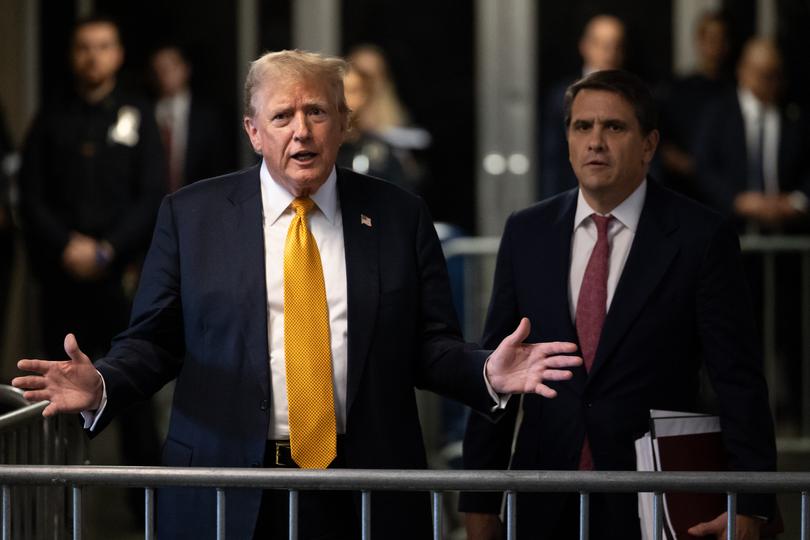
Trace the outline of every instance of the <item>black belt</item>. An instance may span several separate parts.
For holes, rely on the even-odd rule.
[[[290,444],[290,440],[268,440],[267,443],[265,457],[265,467],[292,468],[299,468],[292,456]],[[343,435],[337,435],[337,456],[335,462],[330,466],[342,466],[342,451]]]

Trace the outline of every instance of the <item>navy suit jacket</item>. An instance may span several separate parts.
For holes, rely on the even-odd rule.
[[[729,216],[733,213],[733,205],[735,196],[748,190],[748,162],[744,123],[736,88],[716,100],[711,106],[707,107],[694,141],[694,152],[699,183],[698,188],[701,200]],[[810,198],[810,167],[807,163],[808,140],[806,130],[806,123],[798,109],[791,109],[790,113],[782,110],[778,154],[779,188],[781,192],[802,191]]]
[[[577,470],[580,450],[587,432],[596,470],[635,470],[634,440],[649,430],[649,409],[695,410],[700,363],[705,363],[719,402],[719,412],[730,465],[735,470],[775,470],[775,444],[766,386],[761,370],[761,356],[742,270],[737,235],[719,215],[650,181],[634,241],[608,312],[591,372],[576,367],[572,380],[548,384],[559,392],[555,400],[526,395],[522,401],[523,416],[512,456],[511,449],[520,399],[512,397],[505,414],[496,424],[475,413],[470,418],[464,446],[465,467],[475,469],[507,469],[512,469]],[[523,315],[532,321],[532,334],[526,342],[578,341],[569,310],[568,280],[577,191],[572,190],[512,215],[507,222],[498,255],[493,292],[482,343],[489,346],[505,336]],[[635,495],[606,497],[606,508],[592,507],[602,519],[592,518],[591,532],[614,538],[638,538],[639,528]],[[555,524],[561,510],[562,498],[552,493],[518,514],[519,530],[534,539]],[[501,494],[467,494],[462,502],[462,510],[498,513]],[[739,498],[742,512],[770,515],[769,500]]]
[[[106,383],[108,403],[100,425],[133,402],[147,398],[172,379],[177,379],[170,425],[163,455],[164,465],[204,467],[258,467],[263,463],[269,422],[270,381],[267,330],[267,302],[259,168],[255,168],[193,184],[164,198],[135,301],[130,328],[116,339],[108,356],[96,364]],[[348,302],[348,363],[347,430],[343,441],[347,468],[421,468],[427,466],[413,388],[428,388],[485,411],[493,404],[482,377],[486,351],[472,351],[462,342],[451,301],[445,262],[430,218],[423,201],[390,184],[339,168],[337,182],[344,229]],[[158,493],[158,528],[161,538],[214,538],[215,494],[213,489],[165,489]],[[429,496],[376,493],[372,499],[372,528],[380,538],[421,538],[430,536]],[[261,500],[261,491],[242,489],[227,491],[227,537],[234,539],[251,539]],[[370,226],[361,222],[363,214],[372,220]]]

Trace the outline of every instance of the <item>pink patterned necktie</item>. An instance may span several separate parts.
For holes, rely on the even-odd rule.
[[[590,372],[592,368],[607,310],[607,282],[609,265],[610,247],[608,240],[608,228],[613,216],[600,216],[592,213],[591,217],[597,228],[597,240],[590,257],[583,278],[579,294],[576,311],[576,327],[580,348],[586,371]],[[586,433],[580,457],[579,470],[593,470],[593,462],[589,442]]]

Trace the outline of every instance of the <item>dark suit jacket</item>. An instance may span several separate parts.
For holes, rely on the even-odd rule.
[[[214,106],[192,95],[189,113],[184,174],[184,183],[189,184],[204,179],[223,174],[231,170],[232,150],[227,144],[223,144],[223,140],[230,140],[222,135],[227,133],[221,114]]]
[[[267,302],[259,168],[255,168],[193,184],[164,199],[134,305],[130,329],[117,338],[108,356],[96,364],[106,383],[109,402],[101,420],[106,420],[133,402],[148,397],[173,378],[177,378],[171,421],[162,461],[169,466],[258,467],[263,461],[269,422],[270,379],[267,334]],[[348,359],[347,430],[343,441],[347,468],[423,468],[426,463],[413,386],[436,390],[485,412],[492,404],[483,380],[484,351],[471,352],[461,340],[451,301],[445,263],[430,217],[421,200],[388,183],[338,169],[338,193],[343,219],[348,295]],[[163,490],[158,497],[158,525],[161,538],[213,538],[215,490]],[[372,526],[379,538],[422,538],[430,536],[429,496],[378,494],[372,498]],[[234,539],[251,539],[261,499],[260,490],[229,490],[227,502],[227,537]],[[361,223],[361,214],[371,218],[372,227]]]
[[[775,470],[775,445],[765,383],[761,371],[761,356],[741,267],[738,240],[732,229],[716,214],[650,181],[636,235],[606,318],[591,373],[577,367],[572,380],[549,384],[559,392],[555,400],[529,395],[522,400],[523,415],[511,463],[512,469],[577,470],[583,439],[587,432],[596,470],[635,470],[634,440],[649,430],[649,409],[694,410],[698,387],[698,367],[704,362],[719,398],[720,417],[731,466],[737,470]],[[532,334],[526,342],[577,341],[575,326],[571,320],[567,290],[577,191],[573,190],[512,215],[507,222],[498,257],[494,287],[485,330],[484,345],[490,345],[509,333],[522,315],[532,320]],[[511,444],[520,400],[513,397],[503,418],[495,424],[479,415],[471,415],[464,447],[465,467],[475,469],[504,469],[509,465]],[[605,506],[592,505],[591,532],[599,537],[635,538],[639,533],[635,495],[605,497]],[[553,526],[560,512],[561,496],[549,494],[518,516],[520,530],[533,539]],[[501,494],[469,494],[462,503],[463,511],[498,512]],[[769,500],[739,498],[742,512],[770,515]]]
[[[736,87],[714,102],[712,106],[707,107],[694,141],[694,152],[699,183],[698,187],[701,199],[721,212],[729,215],[733,214],[733,202],[736,195],[748,190],[748,164],[744,122],[737,94]],[[801,190],[810,198],[810,167],[807,160],[808,142],[806,135],[806,123],[798,109],[791,109],[790,113],[782,110],[778,155],[779,188],[783,192]]]

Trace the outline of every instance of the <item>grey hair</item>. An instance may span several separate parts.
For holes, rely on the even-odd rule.
[[[301,81],[318,80],[326,83],[333,96],[334,102],[345,126],[348,121],[349,109],[346,103],[343,84],[343,77],[348,68],[346,63],[342,58],[324,56],[316,53],[298,50],[284,50],[275,52],[268,52],[252,62],[246,78],[244,90],[244,116],[251,118],[255,117],[256,109],[255,99],[257,92],[271,79]]]

